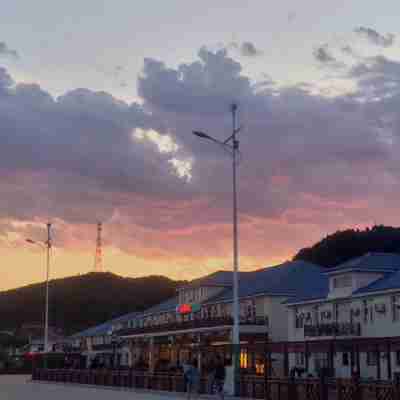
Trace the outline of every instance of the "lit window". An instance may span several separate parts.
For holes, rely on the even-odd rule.
[[[240,359],[240,367],[244,369],[246,369],[248,365],[248,356],[246,348],[241,350]]]

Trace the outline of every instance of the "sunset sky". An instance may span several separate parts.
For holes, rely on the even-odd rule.
[[[185,280],[232,265],[231,160],[221,148],[192,136],[191,130],[203,130],[221,139],[230,135],[231,121],[229,106],[233,101],[239,104],[241,160],[239,168],[240,261],[243,271],[275,264],[293,256],[298,250],[339,229],[377,224],[400,225],[400,38],[398,28],[400,1],[368,2],[359,0],[255,1],[204,1],[52,0],[14,0],[3,3],[0,12],[0,290],[44,280],[45,252],[25,242],[25,238],[44,241],[47,220],[55,226],[51,277],[61,277],[85,273],[93,269],[97,220],[104,223],[104,269],[126,276],[161,274]]]

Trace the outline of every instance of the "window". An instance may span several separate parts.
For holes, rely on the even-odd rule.
[[[377,352],[373,351],[369,351],[368,353],[367,351],[367,365],[370,366],[376,366],[377,364]]]
[[[343,353],[342,354],[342,365],[345,366],[349,366],[349,353],[345,352]]]
[[[327,353],[315,353],[314,360],[315,364],[315,368],[318,372],[319,371],[323,368],[327,368],[328,366],[328,357]]]
[[[369,308],[370,318],[370,319],[371,324],[374,320],[374,307],[372,303]]]
[[[296,308],[294,312],[295,314],[295,328],[298,329],[303,328],[304,324],[304,319],[303,315],[302,315],[298,313],[298,309]]]
[[[336,322],[339,321],[339,306],[338,304],[334,304],[334,319]]]
[[[395,322],[400,320],[400,299],[396,296],[392,296],[391,300],[392,308],[392,318],[393,322]]]
[[[296,366],[303,366],[305,363],[305,354],[302,352],[297,352],[299,353],[295,353],[295,362]]]
[[[333,286],[336,290],[336,288],[340,288],[351,287],[352,285],[352,276],[350,275],[343,275],[341,276],[335,277],[333,280]]]
[[[319,307],[317,306],[315,306],[313,312],[314,316],[313,320],[314,324],[318,325],[319,323]]]
[[[363,317],[364,323],[367,323],[368,321],[368,307],[367,302],[365,299],[363,302]]]
[[[240,366],[242,369],[246,369],[248,366],[248,354],[246,349],[242,349],[240,355]]]

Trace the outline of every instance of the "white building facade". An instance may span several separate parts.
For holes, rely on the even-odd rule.
[[[392,379],[395,374],[400,372],[400,254],[372,253],[327,270],[324,275],[326,280],[325,289],[314,294],[311,289],[307,295],[289,300],[288,326],[289,346],[292,350],[289,355],[289,368],[304,369],[306,374],[317,375],[322,368],[328,368],[335,377],[350,377],[355,374],[362,378],[379,379]]]

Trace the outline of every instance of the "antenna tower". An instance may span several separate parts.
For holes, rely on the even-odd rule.
[[[95,259],[94,268],[94,272],[103,272],[102,255],[102,223],[98,222],[100,223],[97,223],[97,233],[96,246]]]

